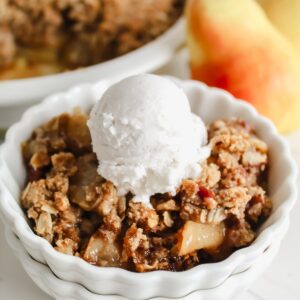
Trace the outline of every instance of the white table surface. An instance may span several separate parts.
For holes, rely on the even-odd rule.
[[[299,232],[300,226],[300,197],[293,211],[291,219],[291,225],[288,233],[283,241],[280,251],[272,265],[252,286],[249,291],[245,294],[241,300],[300,300],[300,236]],[[20,264],[11,252],[5,240],[4,235],[3,227],[0,221],[0,300],[48,300],[52,299],[39,289],[24,272]],[[293,155],[297,162],[300,169],[300,131],[287,137],[292,149]],[[161,70],[159,73],[165,73],[177,75],[180,77],[185,77],[185,66],[178,64],[177,58],[176,71],[174,68],[174,63]]]

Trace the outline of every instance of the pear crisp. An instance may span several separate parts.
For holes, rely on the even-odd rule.
[[[184,0],[149,0],[145,1],[133,0],[35,0],[28,1],[19,0],[0,0],[0,80],[47,75],[88,66],[106,61],[127,53],[138,48],[155,39],[173,25],[183,12]]]
[[[98,161],[92,150],[90,134],[86,124],[88,116],[76,110],[73,114],[62,114],[34,130],[31,136],[23,145],[23,157],[27,172],[27,182],[21,196],[21,203],[34,232],[45,239],[59,252],[80,257],[91,264],[104,267],[118,267],[137,272],[146,272],[156,270],[183,271],[200,264],[223,260],[236,250],[251,244],[257,235],[257,230],[270,214],[272,205],[267,192],[268,170],[268,145],[256,135],[254,130],[248,122],[241,120],[217,120],[208,125],[208,136],[211,153],[208,159],[203,163],[200,177],[195,180],[183,180],[175,196],[168,194],[156,194],[151,197],[151,206],[133,201],[133,195],[118,196],[114,185],[100,176],[97,171]]]

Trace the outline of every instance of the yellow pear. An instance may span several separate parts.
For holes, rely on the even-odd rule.
[[[211,86],[216,86],[227,90],[238,98],[248,101],[256,107],[258,111],[273,120],[281,132],[286,132],[300,128],[300,58],[288,39],[277,30],[268,19],[263,10],[255,0],[189,0],[186,7],[187,27],[187,42],[190,54],[191,71],[193,79],[202,81]]]
[[[264,9],[268,17],[278,30],[285,35],[294,46],[298,52],[300,57],[300,0],[260,0],[260,3]]]

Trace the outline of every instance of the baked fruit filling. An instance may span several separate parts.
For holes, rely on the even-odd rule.
[[[145,1],[135,0],[49,0],[45,1],[35,0],[31,1],[17,0],[0,0],[0,79],[8,79],[38,76],[50,74],[92,65],[105,61],[129,52],[140,47],[154,39],[167,30],[179,17],[182,13],[185,0],[149,0]]]
[[[27,173],[27,182],[21,196],[21,203],[36,234],[48,240],[57,251],[82,258],[93,265],[109,267],[119,267],[138,272],[161,270],[179,271],[188,269],[200,264],[223,260],[233,252],[252,243],[262,222],[270,215],[272,204],[267,194],[268,156],[268,148],[265,142],[258,138],[250,124],[242,120],[217,120],[208,125],[208,134],[211,153],[208,159],[203,163],[200,177],[195,180],[183,180],[174,197],[169,194],[157,194],[151,197],[151,206],[141,203],[132,201],[133,195],[129,194],[119,198],[113,184],[100,176],[97,171],[98,163],[96,156],[92,151],[90,134],[86,124],[88,116],[76,110],[72,115],[66,113],[54,118],[47,123],[35,129],[31,136],[23,145],[23,155]]]

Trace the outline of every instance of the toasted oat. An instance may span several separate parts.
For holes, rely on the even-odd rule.
[[[97,207],[97,211],[98,211],[100,215],[107,216],[111,211],[117,207],[119,200],[117,196],[116,190],[112,183],[110,182],[106,182],[101,186],[100,197],[100,201]]]
[[[164,211],[163,214],[163,221],[166,226],[170,228],[173,226],[174,222],[174,220],[173,220],[169,211]]]
[[[33,168],[33,169],[37,170],[38,169],[46,166],[49,165],[50,161],[50,159],[48,153],[45,151],[40,151],[33,154],[30,160],[30,164]]]
[[[52,241],[53,237],[53,231],[52,229],[53,225],[50,213],[46,212],[41,212],[41,213],[38,218],[36,224],[36,230],[37,234],[43,237],[49,241],[50,242]]]
[[[136,203],[132,201],[129,202],[129,203],[127,215],[129,223],[136,223],[145,230],[148,231],[155,231],[157,224],[158,226],[159,219],[158,215],[155,210],[156,209],[150,208],[141,203]]]
[[[157,205],[155,209],[158,211],[179,211],[180,209],[180,208],[173,199],[171,199],[165,202],[163,202]]]
[[[267,156],[266,154],[262,154],[259,152],[253,150],[249,150],[251,151],[248,151],[243,154],[242,161],[243,165],[258,166],[265,165],[267,161]]]
[[[244,212],[247,204],[250,200],[252,196],[248,193],[248,189],[244,187],[233,187],[231,188],[221,190],[218,196],[218,198],[219,202],[223,204],[222,205],[227,213],[230,213],[236,215],[239,219],[243,219],[244,215]]]
[[[58,240],[56,241],[56,245],[55,249],[60,252],[66,254],[71,255],[75,255],[75,252],[78,246],[77,245],[73,240],[69,238],[65,238],[65,239]]]
[[[206,164],[208,163],[206,161],[202,166],[202,171],[200,175],[199,182],[199,184],[212,188],[216,185],[217,185],[220,180],[221,176],[221,174],[219,166],[213,163]]]

